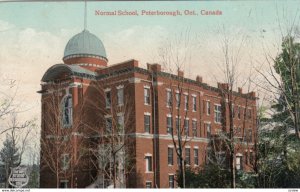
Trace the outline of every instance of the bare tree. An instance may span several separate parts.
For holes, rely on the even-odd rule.
[[[75,186],[75,181],[74,174],[77,170],[82,158],[87,155],[87,151],[84,150],[84,137],[82,130],[84,126],[82,120],[84,117],[84,110],[82,110],[81,105],[76,106],[76,111],[73,105],[73,99],[71,94],[67,93],[64,94],[63,91],[54,91],[47,94],[43,95],[42,118],[42,127],[40,143],[41,143],[41,172],[45,171],[49,171],[55,175],[56,181],[56,187],[59,188],[60,182],[60,178],[71,178],[70,186]],[[77,137],[76,142],[74,141],[74,137]]]
[[[169,81],[166,86],[169,90],[166,101],[166,106],[168,106],[169,113],[171,114],[171,122],[172,128],[168,131],[171,135],[173,144],[175,148],[175,152],[179,160],[179,178],[182,180],[177,182],[183,186],[180,187],[185,188],[185,166],[186,162],[183,153],[186,144],[192,140],[192,137],[189,137],[189,122],[187,121],[189,113],[191,110],[190,101],[189,97],[190,89],[189,85],[184,77],[184,70],[189,71],[189,66],[195,46],[195,41],[190,33],[190,28],[178,35],[172,40],[168,40],[159,50],[159,55],[163,69],[169,76],[170,80],[175,72],[176,80],[174,81]],[[173,124],[175,121],[175,129],[173,129]],[[162,95],[165,93],[157,93]],[[183,124],[181,118],[183,116]]]
[[[244,142],[246,142],[247,154],[246,159],[249,155],[250,148],[248,143],[253,141],[252,134],[256,134],[255,129],[256,124],[255,115],[256,111],[249,109],[249,107],[253,109],[257,108],[253,104],[253,100],[255,104],[256,98],[254,93],[249,90],[256,88],[252,85],[252,78],[255,78],[255,74],[252,73],[252,68],[250,64],[249,71],[250,71],[248,75],[240,70],[240,66],[243,61],[244,48],[247,42],[247,38],[246,34],[242,35],[239,39],[236,35],[234,38],[227,34],[224,25],[223,28],[218,31],[221,36],[220,48],[223,56],[219,65],[220,70],[223,78],[222,81],[226,83],[218,83],[218,87],[220,91],[222,108],[222,130],[218,133],[218,137],[215,139],[222,140],[226,147],[226,151],[228,152],[231,177],[231,187],[236,188],[236,153],[239,148],[244,149],[243,144],[237,138],[242,136]],[[251,119],[252,128],[250,133],[248,130],[247,125],[248,119]],[[241,121],[238,126],[234,123],[236,114]],[[242,94],[242,87],[247,85],[247,94]],[[240,85],[238,93],[233,90],[239,86]],[[240,75],[245,78],[241,80]],[[240,106],[242,102],[243,107]]]
[[[90,127],[90,129],[98,133],[99,139],[98,147],[89,149],[94,155],[96,159],[94,162],[94,167],[98,169],[97,181],[99,186],[104,188],[111,184],[115,188],[125,188],[127,185],[126,177],[132,172],[133,168],[134,155],[133,151],[133,145],[131,141],[131,136],[134,131],[134,126],[133,101],[134,101],[130,95],[130,87],[128,87],[128,82],[123,82],[123,85],[113,84],[107,84],[98,83],[93,85],[96,93],[101,99],[97,101],[89,100],[90,105],[93,106],[95,112],[100,117],[98,126],[94,127]],[[105,92],[104,88],[110,90]]]

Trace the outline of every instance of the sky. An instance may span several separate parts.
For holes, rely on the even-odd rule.
[[[263,53],[267,51],[272,55],[277,55],[282,36],[281,32],[294,21],[298,26],[300,2],[295,0],[270,1],[174,1],[112,2],[108,1],[98,2],[92,1],[87,3],[87,29],[101,39],[105,47],[109,63],[113,64],[131,59],[135,59],[140,62],[140,66],[145,67],[147,63],[160,62],[160,49],[170,42],[174,42],[182,34],[188,33],[193,42],[190,50],[191,58],[187,66],[187,76],[194,79],[196,75],[202,76],[205,82],[215,85],[219,73],[217,69],[222,61],[222,38],[225,34],[232,39],[232,45],[233,49],[237,48],[243,38],[244,39],[242,56],[239,61],[242,73],[248,73],[251,65],[260,69],[264,66]],[[17,98],[25,112],[19,116],[23,119],[40,118],[40,96],[37,92],[40,88],[40,81],[46,70],[54,64],[61,63],[65,46],[70,38],[84,29],[84,2],[0,2],[0,88],[8,92],[17,90]],[[135,11],[139,13],[143,10],[158,11],[180,11],[183,16],[95,16],[95,10],[106,11]],[[214,11],[222,11],[222,15],[201,15],[201,10]],[[11,79],[15,80],[17,84],[15,89],[8,88],[5,82]],[[199,15],[184,15],[185,10],[194,11]]]

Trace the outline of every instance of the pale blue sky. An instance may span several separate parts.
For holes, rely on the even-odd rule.
[[[210,1],[158,2],[106,2],[88,2],[88,29],[97,33],[103,33],[109,31],[117,31],[125,29],[135,25],[145,26],[160,25],[172,30],[187,26],[193,26],[193,30],[198,31],[204,31],[214,25],[223,24],[234,27],[243,27],[247,29],[255,31],[259,28],[275,24],[277,5],[280,15],[283,7],[289,11],[293,12],[299,8],[300,1]],[[16,25],[19,29],[26,28],[33,28],[41,31],[58,32],[61,28],[74,29],[79,29],[83,27],[83,14],[84,2],[49,2],[19,3],[0,3],[0,19]],[[121,10],[140,10],[144,9],[151,10],[183,10],[187,9],[192,10],[219,10],[223,11],[223,16],[201,16],[195,17],[191,16],[173,17],[155,17],[151,16],[129,17],[123,16],[111,17],[95,16],[93,12],[97,9],[106,11]]]

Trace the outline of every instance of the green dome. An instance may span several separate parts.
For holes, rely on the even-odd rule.
[[[65,48],[64,54],[64,58],[71,56],[81,55],[88,56],[98,56],[107,59],[106,54],[106,52],[102,42],[98,37],[91,33],[87,30],[83,30],[82,32],[72,37],[68,42]]]

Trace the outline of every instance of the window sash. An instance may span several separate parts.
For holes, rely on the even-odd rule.
[[[106,108],[110,108],[111,106],[111,93],[112,92],[108,91],[106,92],[105,93],[105,98],[106,104]]]
[[[111,133],[112,129],[112,118],[106,118],[106,131],[107,133]]]
[[[197,121],[193,120],[192,122],[193,136],[196,137],[197,137]]]
[[[211,138],[211,124],[206,124],[206,126],[207,138]]]
[[[150,115],[144,115],[144,129],[146,133],[150,133]]]
[[[197,98],[193,96],[192,98],[193,102],[193,111],[197,111],[196,99]]]
[[[121,88],[117,90],[118,101],[118,105],[123,105],[124,103],[124,90],[125,89]]]
[[[183,109],[188,110],[189,107],[188,102],[188,95],[184,95],[184,100],[185,106],[184,104],[185,108]]]
[[[172,134],[173,129],[172,124],[172,117],[167,117],[167,132],[168,134]]]
[[[169,175],[169,188],[174,188],[174,175]]]
[[[168,165],[173,165],[173,148],[170,148],[169,146],[168,151]]]
[[[171,91],[167,91],[167,106],[170,107],[172,106],[172,92]]]
[[[199,165],[199,158],[197,157],[199,157],[198,153],[198,149],[194,149],[194,165]]]
[[[176,107],[179,108],[180,106],[180,94],[178,93],[177,92],[175,96],[176,100]]]
[[[146,104],[150,104],[150,89],[148,88],[144,88],[144,103]]]
[[[185,156],[186,164],[189,165],[190,165],[190,148],[185,148]]]
[[[152,182],[146,182],[146,188],[152,188]]]
[[[152,170],[152,156],[146,156],[146,172],[151,172]]]
[[[207,115],[210,115],[211,113],[211,105],[209,101],[207,101],[206,104],[206,111]]]
[[[188,137],[189,133],[189,120],[185,119],[184,122],[184,127],[185,135],[187,135]]]
[[[221,106],[219,105],[215,105],[215,121],[216,123],[220,123],[221,121],[221,114],[222,116],[221,111]]]

